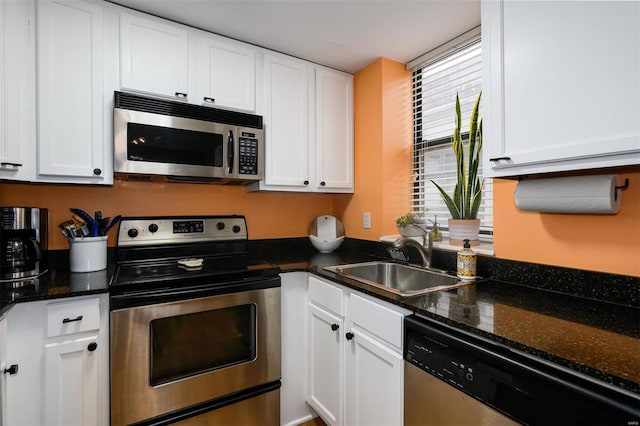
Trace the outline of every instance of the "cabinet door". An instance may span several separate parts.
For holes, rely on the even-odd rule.
[[[112,183],[112,166],[105,161],[105,144],[110,147],[112,142],[104,139],[104,107],[103,14],[102,8],[97,4],[81,1],[53,0],[37,1],[38,52],[38,180],[71,181],[77,183]]]
[[[319,190],[330,192],[353,192],[354,171],[353,156],[353,79],[351,75],[324,69],[317,69],[315,78],[316,86],[316,163],[317,170],[316,185]]]
[[[265,88],[265,95],[266,101],[264,118],[265,122],[265,176],[264,183],[268,186],[282,186],[304,190],[310,185],[309,162],[308,101],[308,66],[305,62],[274,55],[265,54],[264,60]]]
[[[282,384],[280,390],[280,423],[286,425],[300,424],[312,417],[313,413],[306,401],[307,379],[307,338],[307,288],[308,272],[289,272],[281,274],[281,370]]]
[[[636,164],[640,162],[640,106],[640,2],[581,2],[489,1],[482,3],[483,63],[485,97],[485,176],[501,176]]]
[[[156,19],[139,17],[126,13],[120,13],[120,53],[121,85],[122,89],[128,89],[170,97],[188,97],[188,33],[186,29],[178,25]]]
[[[353,329],[354,337],[347,344],[346,393],[346,403],[345,424],[352,425],[403,425],[404,398],[403,400],[404,368],[402,355],[388,348],[363,332]]]
[[[31,32],[29,11],[33,12],[32,6],[26,2],[10,1],[0,1],[0,179],[27,180],[32,178],[35,157],[32,153],[34,142],[34,120],[35,96],[31,82],[34,78],[35,64],[30,58],[35,54],[35,46]]]
[[[200,41],[200,49],[199,54],[200,66],[199,83],[201,98],[193,100],[197,103],[207,103],[254,112],[256,108],[256,51],[252,49],[233,42],[211,37],[203,37]]]
[[[343,350],[344,346],[343,327],[344,323],[342,319],[312,304],[308,304],[308,315],[309,339],[308,343],[309,359],[309,372],[307,401],[316,412],[330,425],[341,425],[344,399],[343,381],[344,373],[344,363]]]
[[[45,412],[44,417],[49,425],[98,425],[98,350],[93,345],[97,345],[98,335],[75,340],[49,344],[45,345]]]

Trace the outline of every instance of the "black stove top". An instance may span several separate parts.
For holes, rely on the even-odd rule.
[[[280,271],[278,267],[251,256],[247,253],[248,235],[245,218],[241,216],[184,216],[180,217],[131,217],[121,219],[118,235],[118,268],[109,289],[115,294],[133,291],[141,291],[162,288],[181,288],[193,286],[213,286],[278,276]],[[194,266],[184,260],[195,260]]]
[[[186,267],[178,263],[179,258],[159,260],[148,260],[141,262],[132,262],[119,265],[112,283],[111,287],[126,287],[141,286],[149,287],[155,285],[166,286],[170,284],[177,286],[195,284],[213,284],[237,279],[277,276],[280,268],[261,260],[255,259],[247,255],[239,256],[202,258],[202,267]]]

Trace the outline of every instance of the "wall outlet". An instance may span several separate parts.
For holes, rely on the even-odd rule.
[[[371,213],[369,212],[364,212],[363,215],[363,228],[366,229],[370,229],[371,227]]]

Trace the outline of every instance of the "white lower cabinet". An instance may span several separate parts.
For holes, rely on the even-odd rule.
[[[307,330],[307,292],[308,272],[289,272],[281,274],[281,378],[280,401],[280,421],[283,426],[294,426],[299,425],[315,417],[314,413],[306,402],[305,396],[307,379],[306,375],[307,367],[306,344],[305,338]]]
[[[309,377],[308,402],[328,424],[333,425],[343,424],[342,413],[344,409],[344,389],[342,385],[344,374],[344,337],[342,333],[344,322],[341,317],[315,305],[310,301],[308,308],[309,318],[308,322],[309,330]]]
[[[98,425],[98,359],[97,346],[98,334],[69,341],[57,342],[45,345],[45,418],[47,423],[53,425]]]
[[[2,409],[3,426],[24,425],[96,425],[105,426],[109,424],[109,360],[108,295],[104,295],[22,303],[17,304],[10,309],[0,325],[0,363],[3,369],[17,366],[12,374],[3,374],[0,390]]]
[[[329,425],[401,425],[403,421],[403,403],[404,367],[402,355],[402,335],[403,317],[411,313],[410,311],[314,276],[310,276],[308,291],[308,353],[309,357],[307,402]]]

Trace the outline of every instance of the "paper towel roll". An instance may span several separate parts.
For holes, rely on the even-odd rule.
[[[616,195],[615,187],[620,185],[618,175],[597,175],[595,176],[584,176],[538,179],[520,181],[517,185],[515,192],[515,199],[516,207],[522,211],[531,211],[551,213],[605,214],[615,214],[619,211],[621,203],[621,196],[620,192]]]

